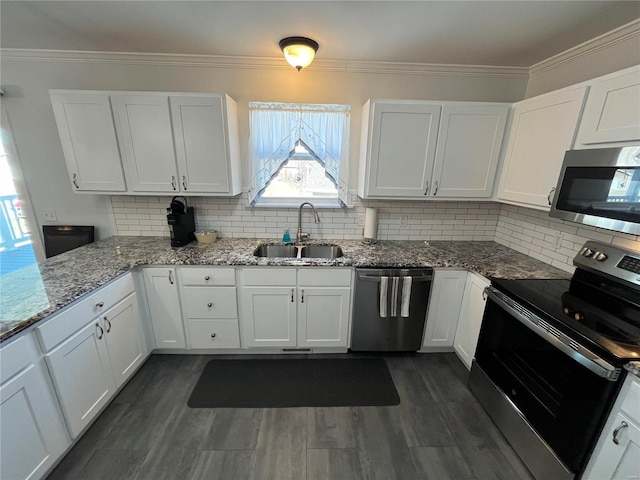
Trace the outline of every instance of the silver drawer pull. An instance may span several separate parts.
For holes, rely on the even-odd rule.
[[[172,270],[169,270],[168,277],[170,284],[173,285],[174,283],[172,276]]]
[[[207,304],[208,308],[211,308],[213,305],[214,304],[210,302]]]
[[[556,191],[556,187],[553,187],[550,191],[547,198],[549,206],[553,205],[552,204],[552,196],[555,191]]]
[[[212,333],[211,336],[211,338],[216,338],[216,333]]]
[[[628,424],[624,421],[622,421],[620,425],[613,431],[612,438],[613,443],[617,445],[620,443],[618,437],[620,431],[628,427]]]
[[[205,281],[206,281],[210,280],[210,276],[208,275],[204,277]]]
[[[96,303],[96,307],[99,308],[105,307],[104,306],[104,302],[101,301],[101,302]]]

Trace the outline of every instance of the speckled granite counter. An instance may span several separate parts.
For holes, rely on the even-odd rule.
[[[263,239],[220,239],[209,246],[193,243],[181,248],[171,248],[167,237],[111,237],[51,258],[37,266],[29,267],[2,277],[0,316],[0,341],[3,341],[133,268],[144,265],[260,265],[283,266],[297,265],[375,267],[456,267],[475,271],[489,278],[568,278],[569,274],[494,242],[465,242],[439,241],[426,243],[419,241],[384,241],[372,246],[353,240],[334,241],[342,247],[344,256],[335,260],[314,259],[262,258],[254,257],[253,252],[259,244],[276,242]]]

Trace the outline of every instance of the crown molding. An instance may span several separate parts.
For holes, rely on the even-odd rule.
[[[169,54],[155,53],[113,52],[53,50],[35,49],[18,49],[2,48],[0,54],[3,61],[54,62],[100,63],[177,66],[186,67],[291,70],[290,66],[281,58],[238,56]],[[327,71],[351,73],[393,74],[412,75],[472,76],[528,79],[528,67],[522,67],[410,63],[388,62],[348,61],[316,59],[311,66],[303,69],[313,71]]]
[[[635,38],[640,42],[640,18],[631,22],[585,42],[533,65],[529,69],[529,76],[532,77],[562,66],[581,58],[589,55]]]

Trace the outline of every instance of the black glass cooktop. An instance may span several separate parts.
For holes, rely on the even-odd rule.
[[[557,280],[541,279],[513,280],[494,279],[492,283],[497,289],[502,291],[587,347],[598,350],[619,360],[640,360],[640,293],[588,272],[578,270],[572,279]]]

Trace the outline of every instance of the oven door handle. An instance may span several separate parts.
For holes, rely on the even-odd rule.
[[[559,350],[599,376],[611,381],[617,381],[620,370],[604,360],[597,355],[558,330],[549,325],[541,318],[490,285],[484,291],[488,297],[525,326]]]

